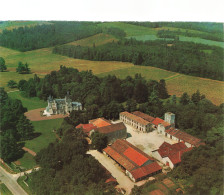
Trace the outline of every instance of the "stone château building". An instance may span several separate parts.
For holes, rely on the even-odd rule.
[[[51,96],[48,97],[48,105],[44,111],[43,115],[50,116],[50,115],[61,114],[68,114],[72,112],[70,111],[77,110],[82,110],[82,104],[79,102],[72,102],[71,98],[70,98],[69,94],[67,94],[64,99],[55,99]]]

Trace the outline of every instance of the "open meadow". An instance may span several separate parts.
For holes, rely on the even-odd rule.
[[[95,46],[97,46],[101,45],[115,41],[115,42],[119,40],[113,36],[108,34],[100,33],[101,34],[97,34],[83,39],[68,43],[65,45],[73,45],[78,46],[78,45],[82,46],[86,46],[91,47],[95,44]]]
[[[9,71],[15,71],[19,61],[23,62],[23,63],[27,62],[30,68],[32,73],[43,74],[47,74],[54,70],[59,70],[60,66],[60,65],[64,65],[68,67],[71,67],[79,69],[80,71],[87,70],[91,70],[96,74],[110,71],[127,67],[133,66],[133,64],[124,62],[108,61],[93,61],[77,59],[67,57],[56,54],[52,54],[52,48],[46,48],[30,51],[24,52],[20,52],[9,49],[2,47],[0,47],[0,52],[3,58],[5,59],[7,67]]]
[[[133,77],[136,73],[140,73],[144,78],[148,80],[151,79],[156,80],[165,79],[166,81],[167,88],[170,95],[177,95],[177,97],[179,97],[185,92],[186,92],[190,95],[194,93],[199,89],[201,93],[205,95],[207,99],[211,100],[214,104],[218,105],[222,103],[224,103],[224,93],[223,95],[224,87],[224,82],[203,78],[185,75],[168,71],[161,69],[153,67],[139,66],[136,66],[132,67],[119,70],[115,70],[110,72],[98,74],[99,77],[102,77],[108,75],[108,74],[115,75],[120,78],[124,79],[128,76],[132,76]]]

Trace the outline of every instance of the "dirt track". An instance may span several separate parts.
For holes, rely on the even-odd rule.
[[[29,120],[34,121],[48,120],[52,119],[63,118],[67,117],[69,115],[66,115],[60,114],[47,117],[48,116],[41,116],[41,111],[43,111],[46,109],[44,108],[41,108],[37,109],[31,110],[25,113],[25,115]]]
[[[21,148],[25,151],[26,151],[32,155],[32,156],[36,156],[36,153],[28,148],[25,147]]]

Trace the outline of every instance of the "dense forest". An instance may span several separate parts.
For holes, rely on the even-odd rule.
[[[116,61],[131,62],[135,64],[135,65],[152,66],[168,70],[175,72],[178,72],[190,75],[197,76],[219,80],[223,80],[223,49],[218,47],[192,43],[193,42],[167,41],[148,41],[144,42],[133,39],[127,40],[124,39],[115,43],[110,43],[96,47],[86,47],[67,45],[58,46],[53,49],[53,53],[64,55],[75,58],[92,60],[105,61]],[[204,52],[210,50],[210,53]]]
[[[21,157],[24,153],[22,149],[23,145],[23,143],[17,141],[22,141],[27,140],[34,137],[34,129],[31,123],[24,115],[24,114],[27,110],[27,109],[23,107],[22,103],[20,100],[14,99],[9,98],[7,94],[2,87],[1,89],[0,87],[0,130],[1,128],[0,137],[0,142],[1,146],[0,154],[0,158],[7,162],[11,162]]]
[[[11,30],[4,30],[0,35],[0,45],[6,47],[14,49],[21,51],[27,51],[42,48],[56,46],[54,45],[59,45],[78,40],[100,33],[105,33],[113,35],[118,38],[122,38],[126,36],[125,32],[119,28],[111,27],[103,29],[96,24],[98,23],[90,22],[65,22],[53,21],[49,24],[38,25],[30,27],[21,27]]]
[[[57,21],[52,24],[46,25],[46,24],[29,27],[20,27],[16,29],[10,30],[4,30],[0,35],[0,45],[6,47],[14,49],[21,51],[27,51],[47,47],[49,47],[70,42],[84,38],[101,32],[101,29],[97,27],[96,23],[88,22],[61,22]]]
[[[210,40],[219,41],[224,41],[223,34],[223,24],[221,23],[201,22],[128,22],[128,23],[136,25],[148,27],[153,28],[172,27],[177,28],[186,29],[186,32],[180,32],[180,30],[174,32],[177,33],[179,34],[177,35],[181,35],[193,37],[199,37]],[[205,33],[193,33],[189,31],[192,30],[196,30],[204,32],[207,32]]]
[[[95,160],[91,155],[85,154],[88,150],[88,144],[84,137],[83,133],[81,130],[70,127],[65,133],[62,142],[58,143],[59,142],[51,143],[46,149],[42,149],[35,158],[37,162],[41,167],[39,171],[32,173],[30,177],[31,181],[31,186],[32,194],[43,195],[66,194],[93,194],[91,195],[115,194],[115,189],[111,185],[104,183],[108,177],[104,169],[97,160]]]

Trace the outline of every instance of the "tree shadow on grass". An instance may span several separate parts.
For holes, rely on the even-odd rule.
[[[36,138],[40,136],[41,135],[43,134],[39,132],[34,132],[36,133],[33,133],[29,140],[35,139]]]

